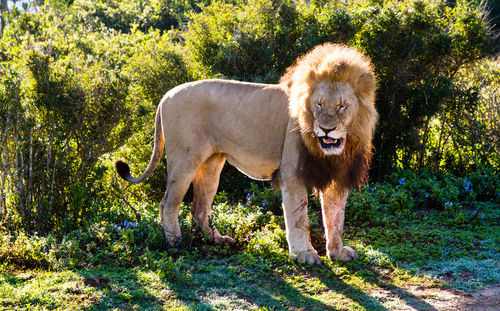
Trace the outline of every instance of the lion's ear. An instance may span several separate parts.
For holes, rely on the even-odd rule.
[[[356,86],[356,91],[359,95],[364,97],[369,96],[373,96],[375,95],[376,85],[376,81],[373,73],[371,72],[365,72],[359,77],[358,82]]]
[[[364,89],[375,89],[376,87],[376,82],[373,73],[369,72],[364,72],[360,77],[358,81],[357,88]]]

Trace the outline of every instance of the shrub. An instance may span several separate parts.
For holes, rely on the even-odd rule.
[[[262,207],[263,211],[268,211],[276,215],[283,215],[282,206],[282,197],[280,192],[270,187],[265,187],[261,189],[254,183],[252,183],[250,189],[247,190],[247,204],[254,205]]]
[[[37,235],[31,237],[21,233],[15,237],[8,234],[0,233],[0,262],[12,265],[17,268],[25,269],[42,268],[49,268],[51,265],[51,259],[48,253],[52,240],[51,238],[38,237]]]
[[[267,224],[276,222],[278,220],[270,213],[264,213],[261,207],[249,204],[248,203],[244,205],[238,204],[233,205],[225,203],[214,206],[210,223],[223,234],[232,236],[237,244],[241,245],[245,244],[261,229]]]
[[[296,27],[298,16],[294,3],[290,1],[252,0],[240,6],[221,2],[217,2],[202,8],[202,12],[198,14],[193,13],[189,14],[190,22],[188,30],[183,34],[186,40],[186,46],[196,66],[199,78],[220,74],[227,77],[247,81],[276,82],[286,66],[290,65],[299,54],[295,49],[291,48],[297,39]]]
[[[346,219],[365,225],[392,225],[394,220],[406,215],[411,217],[416,211],[439,212],[447,215],[447,225],[454,226],[470,225],[475,226],[481,225],[482,207],[477,202],[478,197],[483,201],[499,202],[498,192],[498,175],[488,175],[477,173],[464,177],[459,177],[449,174],[433,174],[426,172],[417,174],[409,170],[400,170],[387,176],[385,182],[367,185],[360,191],[354,191],[349,198],[346,209]],[[485,197],[485,193],[492,194]]]
[[[108,0],[91,1],[82,0],[71,3],[71,11],[78,12],[77,21],[83,24],[91,26],[95,30],[99,30],[104,27],[126,33],[131,32],[133,27],[137,27],[143,31],[147,31],[151,28],[163,30],[168,30],[178,27],[183,13],[185,9],[183,1],[169,0],[138,1]]]
[[[226,77],[250,81],[277,82],[278,78],[295,59],[315,45],[328,41],[353,45],[364,51],[372,59],[379,84],[377,103],[380,120],[374,143],[376,152],[372,175],[381,180],[383,173],[397,166],[423,168],[426,162],[432,162],[426,153],[426,143],[432,118],[456,101],[474,111],[477,99],[472,89],[457,87],[455,74],[461,67],[478,59],[492,51],[493,35],[489,29],[486,13],[477,4],[460,2],[452,6],[444,1],[388,1],[370,6],[362,1],[346,4],[313,5],[295,4],[288,1],[257,1],[236,5],[217,2],[203,8],[199,14],[190,14],[189,28],[184,34],[188,50],[198,73],[197,77],[205,77],[220,74]]]
[[[99,191],[96,187],[106,170],[96,165],[100,156],[113,150],[125,142],[134,123],[122,124],[123,119],[131,116],[133,108],[125,104],[127,93],[125,80],[118,72],[106,69],[104,63],[97,61],[88,62],[78,58],[73,60],[73,65],[64,64],[55,60],[48,55],[33,51],[28,53],[27,65],[31,73],[24,75],[32,84],[24,87],[32,89],[32,93],[27,93],[15,75],[9,75],[8,69],[4,69],[4,85],[11,85],[5,90],[16,96],[5,93],[1,101],[8,117],[2,119],[1,127],[7,136],[3,136],[7,150],[3,147],[4,157],[2,175],[10,180],[18,180],[18,185],[10,195],[11,215],[18,214],[25,229],[32,231],[46,232],[52,228],[60,226],[62,221],[69,218],[74,225],[78,224],[87,210],[97,198]],[[85,72],[79,69],[86,66]]]
[[[288,260],[288,244],[287,244],[285,231],[275,224],[271,223],[255,234],[255,236],[249,240],[246,249],[248,253],[253,256],[259,256],[267,258],[277,258],[283,260],[283,259]]]
[[[377,107],[380,117],[379,125],[375,137],[375,159],[373,163],[378,178],[396,163],[404,167],[410,167],[414,158],[420,165],[425,155],[425,134],[431,118],[444,109],[447,102],[457,102],[463,93],[455,91],[453,82],[455,72],[462,66],[478,59],[490,51],[492,42],[484,12],[476,7],[461,2],[450,8],[445,1],[411,1],[401,2],[395,1],[386,3],[376,14],[367,19],[355,38],[356,45],[363,49],[371,58],[375,68],[379,86],[377,98]]]
[[[113,192],[109,186],[112,174],[112,164],[101,157],[123,145],[142,125],[144,120],[165,92],[178,83],[191,80],[178,50],[173,48],[171,35],[160,35],[158,31],[144,34],[137,30],[127,36],[111,32],[105,33],[88,33],[83,24],[77,24],[72,30],[66,26],[74,21],[75,15],[61,15],[59,11],[45,9],[38,14],[12,12],[13,19],[2,40],[2,49],[6,49],[5,59],[0,66],[2,78],[0,88],[0,123],[2,147],[0,151],[0,218],[5,219],[7,227],[14,230],[23,229],[32,232],[46,233],[54,229],[61,229],[62,233],[72,231],[113,204],[114,200],[108,195]],[[150,146],[144,144],[146,131],[133,138],[141,141],[140,150]],[[37,42],[36,46],[24,46],[22,37],[31,38]],[[51,36],[47,36],[45,30],[52,23],[58,24]],[[7,188],[7,184],[17,185]]]
[[[429,127],[427,134],[427,144],[425,148],[428,156],[424,165],[436,169],[443,169],[461,176],[466,171],[480,171],[490,168],[498,172],[500,165],[500,157],[494,155],[499,153],[500,139],[500,128],[497,121],[500,116],[500,112],[497,104],[500,97],[500,61],[483,60],[473,65],[462,69],[455,84],[458,96],[457,100],[447,102],[443,111],[438,114]]]

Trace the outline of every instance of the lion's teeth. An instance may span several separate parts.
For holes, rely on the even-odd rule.
[[[322,139],[323,143],[328,144],[336,144],[338,140],[339,139],[333,139],[329,137],[323,137]]]

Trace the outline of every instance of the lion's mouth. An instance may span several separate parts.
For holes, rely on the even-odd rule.
[[[319,141],[319,144],[321,148],[325,154],[336,154],[336,155],[340,154],[343,150],[345,142],[345,138],[340,138],[336,139],[326,136],[322,136],[324,137],[318,137]]]

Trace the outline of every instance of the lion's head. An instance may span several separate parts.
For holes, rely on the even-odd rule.
[[[376,84],[370,59],[351,47],[327,43],[317,47],[298,60],[296,64],[288,69],[280,82],[286,86],[289,97],[289,108],[291,117],[297,120],[303,143],[307,151],[303,156],[298,169],[304,179],[313,187],[322,189],[333,180],[348,187],[357,186],[366,175],[372,148],[371,143],[377,116],[374,104],[375,98]]]

